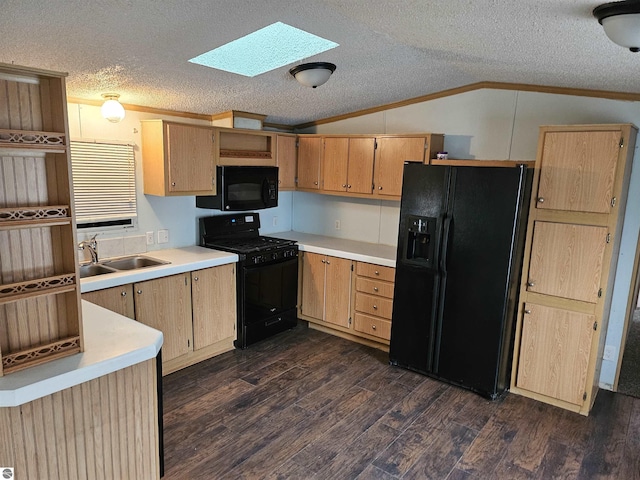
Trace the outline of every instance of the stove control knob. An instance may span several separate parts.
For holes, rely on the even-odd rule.
[[[257,254],[254,258],[253,256],[253,263],[256,264],[260,263],[262,260],[262,256],[258,255]]]
[[[272,255],[272,259],[274,260],[278,259],[278,255],[277,253],[273,253]]]

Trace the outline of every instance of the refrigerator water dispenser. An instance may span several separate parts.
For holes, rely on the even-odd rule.
[[[407,220],[407,232],[405,238],[404,261],[421,265],[427,267],[434,267],[434,256],[436,241],[435,235],[437,219],[430,217],[422,217],[410,215]]]

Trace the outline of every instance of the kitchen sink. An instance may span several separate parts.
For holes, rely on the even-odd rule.
[[[167,264],[170,262],[161,261],[150,257],[135,255],[137,256],[126,257],[118,259],[107,261],[104,264],[111,268],[119,270],[130,270]]]
[[[122,271],[134,270],[144,268],[168,264],[171,262],[163,261],[149,257],[138,255],[128,257],[124,257],[112,260],[107,260],[103,262],[83,265],[80,266],[80,278],[90,277]]]
[[[80,278],[92,277],[93,276],[106,274],[110,273],[114,273],[116,270],[113,269],[100,264],[89,264],[85,265],[80,265]]]

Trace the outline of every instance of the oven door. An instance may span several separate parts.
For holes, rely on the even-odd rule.
[[[243,291],[244,322],[245,326],[263,322],[270,317],[276,317],[288,311],[296,309],[297,297],[298,269],[298,257],[294,258],[256,266],[243,266]]]

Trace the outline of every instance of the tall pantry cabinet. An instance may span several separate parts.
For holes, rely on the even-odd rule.
[[[66,106],[65,74],[0,64],[0,359],[0,376],[31,366],[81,351],[83,347],[76,242]]]
[[[526,396],[586,415],[592,407],[597,391],[619,248],[637,129],[631,124],[615,125],[541,126],[529,217],[516,331],[511,391]]]

